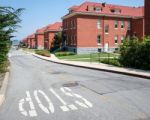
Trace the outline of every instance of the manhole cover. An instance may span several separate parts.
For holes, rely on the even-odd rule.
[[[74,87],[79,86],[79,83],[77,82],[71,82],[69,83],[63,84],[63,87]]]

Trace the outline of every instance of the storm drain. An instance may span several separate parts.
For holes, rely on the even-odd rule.
[[[63,84],[63,87],[74,87],[79,86],[79,83],[77,82],[71,82],[69,83]]]

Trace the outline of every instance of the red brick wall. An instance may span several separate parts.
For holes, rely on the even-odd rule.
[[[54,37],[56,32],[50,32],[49,35],[49,50],[52,46],[53,41],[54,43]]]
[[[77,37],[78,43],[76,44],[80,47],[98,47],[97,42],[97,35],[99,35],[99,33],[102,37],[102,46],[106,43],[110,44],[109,45],[109,47],[116,47],[115,41],[114,39],[117,34],[118,36],[118,45],[121,44],[121,36],[124,35],[125,37],[129,34],[130,36],[130,33],[128,33],[128,21],[131,21],[128,19],[115,18],[101,17],[102,18],[91,16],[81,16],[77,18]],[[109,25],[109,34],[105,34],[104,30],[105,26],[105,25]],[[99,18],[101,21],[101,27],[99,30],[97,27],[97,22]],[[117,29],[115,29],[115,20],[118,20],[119,24]],[[125,23],[125,28],[121,28],[121,21],[124,21]]]
[[[150,0],[145,0],[145,35],[150,35]]]
[[[140,19],[132,19],[132,28],[131,26],[132,30],[132,35],[133,37],[135,33],[136,35],[139,39],[142,39],[144,36],[144,19],[142,18],[138,18]]]
[[[45,32],[44,35],[44,47],[45,49],[49,49],[49,39],[48,36],[49,38],[49,33],[47,32]]]
[[[97,45],[96,43],[98,42],[96,41],[97,39],[98,30],[96,26],[98,18],[98,17],[83,16],[79,16],[77,19],[77,46],[80,47],[96,47]],[[102,29],[101,31],[98,32],[102,33]]]
[[[30,48],[35,48],[35,38],[30,38]]]
[[[44,34],[36,34],[36,43],[37,41],[36,45],[38,45],[35,47],[40,48],[38,47],[43,48],[44,48]]]
[[[58,32],[53,31],[55,32],[50,31],[52,32],[45,32],[44,37],[45,44],[45,48],[50,50],[52,46],[52,44],[54,40],[55,34]],[[47,41],[47,42],[46,43],[46,41]]]
[[[77,43],[77,17],[75,16],[64,20],[63,21],[63,29],[64,33],[67,35],[67,46],[75,47]],[[74,44],[72,44],[71,40],[71,36],[76,36],[74,42]],[[71,21],[74,21],[74,27],[71,27],[70,24]]]

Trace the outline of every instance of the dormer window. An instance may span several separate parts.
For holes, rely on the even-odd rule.
[[[103,9],[99,7],[95,7],[94,10],[97,12],[101,12],[102,10]]]
[[[111,9],[111,12],[116,14],[120,14],[121,12],[121,10],[119,9]]]

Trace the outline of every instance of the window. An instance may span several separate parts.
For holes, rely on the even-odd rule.
[[[68,21],[66,21],[66,29],[70,28],[69,27]]]
[[[73,20],[72,23],[73,24],[72,27],[75,28],[75,20]]]
[[[73,21],[71,19],[70,24],[70,28],[73,28]]]
[[[102,52],[101,48],[98,48],[98,52]]]
[[[115,38],[115,44],[118,44],[118,35],[116,35]]]
[[[125,22],[123,21],[121,21],[121,28],[124,28],[125,26]]]
[[[72,34],[71,36],[71,45],[75,44],[74,43],[74,39]]]
[[[101,12],[102,10],[102,8],[98,7],[96,7],[95,10],[97,12]]]
[[[67,45],[70,43],[68,42],[69,38],[68,40],[68,35],[66,35],[66,45]]]
[[[101,44],[101,35],[98,35],[97,38],[97,43],[100,44]]]
[[[118,28],[119,23],[116,19],[115,24],[115,28]]]
[[[131,23],[132,22],[128,21],[128,30],[131,30]]]
[[[97,22],[97,29],[100,29],[101,27],[101,22],[100,18]]]
[[[74,35],[74,45],[76,45],[76,35]]]
[[[120,14],[121,12],[121,10],[119,9],[111,9],[110,11],[113,13]]]
[[[109,32],[109,25],[106,25],[105,28],[105,34],[108,34]]]
[[[118,51],[119,49],[120,48],[115,48],[115,51]]]
[[[122,44],[125,38],[123,34],[121,37],[121,42]]]

